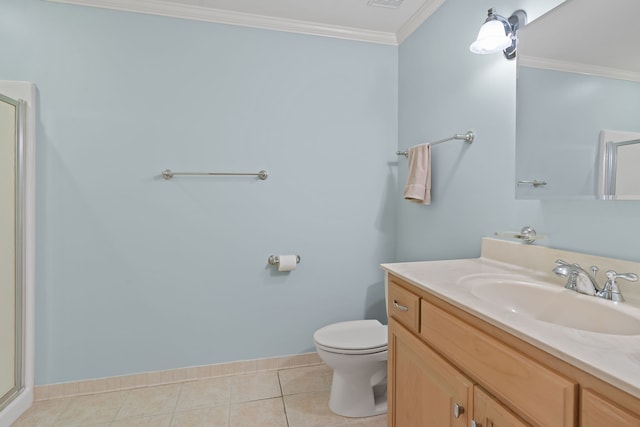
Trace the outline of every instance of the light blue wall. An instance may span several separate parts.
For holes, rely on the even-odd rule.
[[[640,202],[516,201],[514,196],[515,116],[515,64],[497,55],[477,56],[467,50],[490,5],[505,14],[522,6],[533,19],[560,0],[481,3],[470,0],[449,0],[399,48],[58,4],[37,0],[3,0],[0,4],[0,78],[36,82],[39,91],[38,156],[38,234],[36,294],[36,383],[41,384],[312,351],[312,331],[332,321],[368,317],[384,318],[382,274],[377,264],[388,261],[471,257],[479,255],[480,237],[530,224],[549,236],[545,245],[640,261],[640,244],[633,234],[640,217]],[[478,135],[471,147],[458,140],[433,148],[433,205],[420,207],[401,200],[407,165],[394,150],[471,129]],[[165,168],[189,171],[269,171],[270,178],[263,182],[248,178],[160,179],[157,175]],[[298,253],[303,257],[298,271],[278,275],[265,261],[271,253]]]
[[[514,196],[516,64],[505,60],[501,55],[474,55],[467,50],[484,19],[488,7],[495,6],[500,14],[508,15],[518,8],[525,9],[532,20],[558,4],[559,0],[539,0],[501,1],[486,4],[471,0],[447,0],[434,15],[402,44],[399,51],[399,146],[403,148],[471,129],[476,132],[476,140],[470,147],[460,140],[433,147],[433,178],[432,205],[420,206],[405,202],[399,203],[398,219],[397,260],[422,260],[479,256],[481,236],[492,236],[495,231],[518,230],[525,225],[532,225],[549,238],[539,243],[559,248],[639,261],[640,257],[640,244],[635,231],[640,224],[640,202],[570,201],[516,201]],[[398,177],[400,199],[407,169],[400,167]]]
[[[0,5],[0,79],[33,81],[38,87],[36,346],[36,384],[42,384],[313,351],[313,330],[334,321],[376,317],[384,321],[384,286],[379,264],[393,259],[394,250],[397,126],[397,48],[393,47],[51,3],[40,0],[3,0]],[[177,178],[167,182],[158,176],[165,167],[178,171],[269,171],[268,181],[251,178]],[[266,263],[269,254],[299,253],[303,259],[296,272],[278,273]]]
[[[520,224],[515,207],[513,187],[515,144],[515,62],[506,60],[497,55],[474,55],[469,50],[469,44],[473,41],[490,5],[469,0],[447,0],[399,49],[399,144],[402,148],[472,130],[477,134],[471,146],[462,141],[453,141],[432,147],[432,205],[423,206],[402,202],[398,214],[398,260],[441,259],[478,256],[482,236]],[[508,14],[514,9],[513,1],[495,4],[499,13]],[[408,169],[400,167],[398,176],[401,194]]]

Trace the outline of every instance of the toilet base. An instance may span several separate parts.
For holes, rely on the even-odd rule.
[[[329,408],[338,415],[349,417],[366,417],[387,413],[387,386],[386,379],[387,363],[386,359],[387,351],[374,355],[367,355],[380,360],[367,362],[358,364],[358,368],[354,370],[352,366],[345,366],[341,368],[334,368],[333,377],[329,402]]]
[[[387,385],[386,381],[388,349],[387,342],[387,327],[376,320],[357,320],[336,323],[317,330],[314,334],[314,341],[320,359],[334,370],[329,401],[329,408],[336,414],[347,417],[369,417],[387,412]]]

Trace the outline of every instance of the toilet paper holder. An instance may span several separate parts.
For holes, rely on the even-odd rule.
[[[268,259],[268,263],[271,265],[278,265],[280,261],[279,256],[275,255],[271,255]],[[296,264],[300,263],[301,258],[300,257],[299,255],[296,255]]]

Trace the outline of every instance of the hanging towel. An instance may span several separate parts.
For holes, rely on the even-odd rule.
[[[422,144],[408,149],[408,177],[404,192],[404,198],[413,202],[428,205],[431,201],[431,175],[430,144]]]

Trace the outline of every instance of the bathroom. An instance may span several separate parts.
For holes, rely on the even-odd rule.
[[[630,235],[640,215],[638,202],[606,202],[583,200],[515,200],[516,63],[497,55],[472,55],[467,48],[490,6],[505,14],[524,8],[532,20],[561,2],[557,0],[496,1],[488,4],[469,0],[445,0],[428,20],[398,46],[244,27],[36,0],[3,0],[0,5],[0,80],[32,81],[37,87],[37,154],[35,322],[35,386],[39,386],[154,371],[314,352],[312,333],[323,325],[344,320],[368,318],[385,322],[383,262],[478,257],[482,237],[531,224],[548,237],[543,245],[640,262],[640,243]],[[402,200],[407,162],[395,150],[472,129],[477,136],[472,146],[457,142],[434,148],[432,205],[422,207]],[[160,174],[166,168],[185,171],[269,171],[266,181],[236,177],[163,180]],[[266,262],[270,254],[299,254],[302,260],[295,270],[282,275]]]

